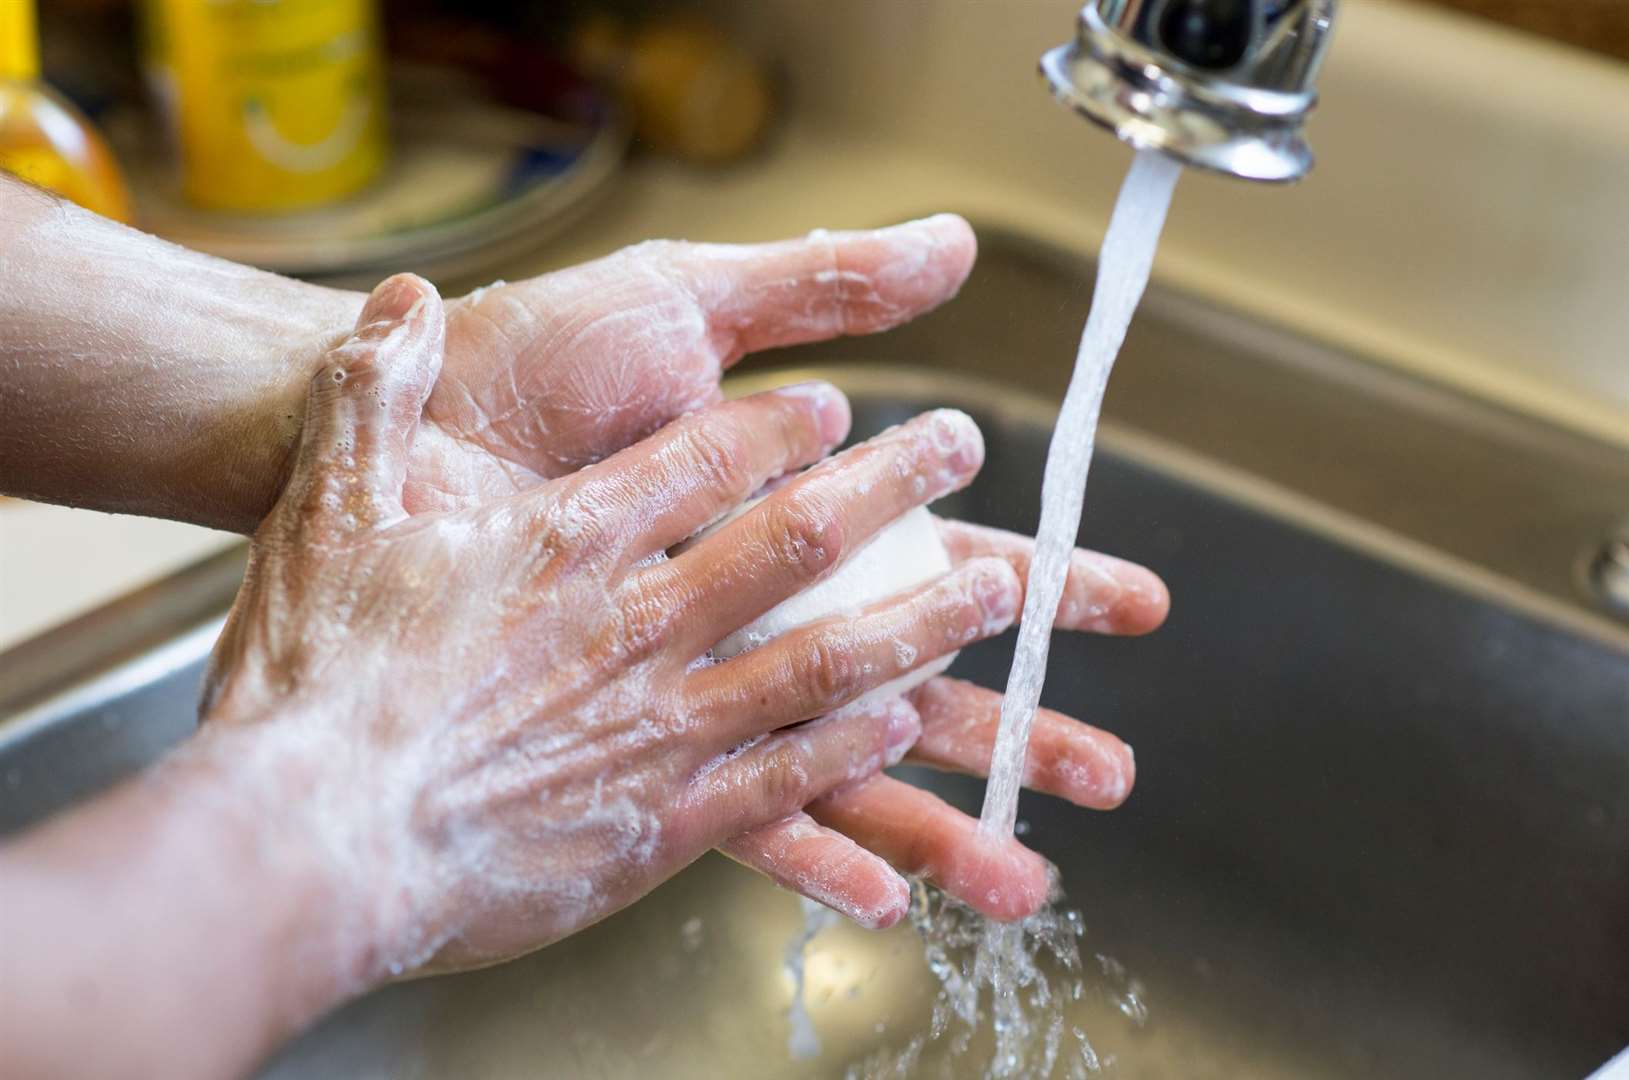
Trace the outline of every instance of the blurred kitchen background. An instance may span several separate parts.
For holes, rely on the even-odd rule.
[[[530,275],[655,235],[739,241],[882,223],[946,208],[1087,253],[1097,243],[1129,151],[1048,104],[1033,74],[1035,56],[1065,33],[1073,6],[1056,0],[763,0],[537,0],[531,3],[378,2],[206,4],[185,0],[49,0],[38,13],[43,80],[107,136],[131,198],[108,194],[113,211],[176,241],[280,271],[362,287],[400,268],[427,273],[450,295],[494,278]],[[1629,441],[1629,301],[1629,6],[1614,0],[1347,0],[1310,130],[1320,167],[1293,190],[1259,188],[1192,173],[1182,181],[1155,279],[1609,441]],[[9,504],[0,518],[0,645],[13,642],[227,542],[196,528]],[[16,99],[0,128],[19,141]],[[230,101],[260,97],[263,105],[233,114]],[[1065,350],[1024,364],[1065,364]]]

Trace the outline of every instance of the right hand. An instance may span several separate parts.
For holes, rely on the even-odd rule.
[[[714,845],[795,813],[822,794],[897,762],[921,731],[916,711],[903,701],[844,708],[897,673],[896,646],[907,645],[923,661],[1010,626],[1019,610],[1019,577],[1004,558],[970,558],[939,579],[851,615],[796,629],[744,655],[708,667],[697,662],[713,643],[810,583],[904,510],[966,485],[982,462],[982,440],[965,414],[929,413],[808,470],[710,537],[669,561],[661,553],[736,507],[770,480],[815,462],[848,433],[848,404],[834,388],[817,383],[711,406],[584,470],[454,512],[407,515],[401,502],[412,443],[440,361],[445,324],[440,299],[423,280],[402,275],[375,289],[351,338],[333,349],[315,377],[289,484],[255,537],[251,566],[211,665],[202,745],[241,778],[234,788],[273,841],[328,859],[328,873],[357,916],[368,983],[397,974],[487,963],[549,943],[630,903]]]
[[[721,400],[720,373],[754,350],[888,329],[952,297],[971,268],[977,244],[967,222],[948,214],[890,228],[855,232],[817,232],[797,240],[751,245],[650,242],[536,278],[482,289],[447,305],[447,358],[414,443],[402,500],[410,513],[454,511],[530,490],[608,457],[689,412]],[[931,881],[989,916],[1010,919],[1029,914],[1047,899],[1050,871],[1044,859],[1011,837],[995,841],[979,832],[973,819],[919,787],[881,775],[812,805],[809,811],[732,839],[723,849],[741,862],[868,925],[885,926],[904,916],[910,893],[899,870]],[[1025,783],[1083,806],[1110,810],[1129,794],[1135,769],[1130,750],[1113,735],[1044,709],[1036,718]],[[1097,553],[1077,551],[1056,629],[1115,634],[1145,634],[1163,621],[1169,600],[1163,584],[1147,569]],[[959,680],[938,678],[910,695],[925,730],[912,759],[982,776],[999,720],[1000,694]],[[955,562],[999,556],[1026,579],[1032,541],[1000,531],[941,520],[940,532]]]

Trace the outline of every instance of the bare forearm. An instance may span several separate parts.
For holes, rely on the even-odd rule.
[[[272,503],[299,426],[306,378],[325,348],[352,325],[362,299],[355,294],[320,288],[191,252],[75,208],[44,193],[0,176],[0,446],[0,491],[44,501],[173,518],[242,531],[251,530]]]
[[[364,987],[364,953],[345,917],[347,898],[338,894],[316,850],[267,826],[272,809],[251,798],[264,779],[223,768],[224,754],[183,752],[180,759],[0,849],[0,938],[0,1054],[9,1075],[217,1077],[240,1074],[334,1003]]]

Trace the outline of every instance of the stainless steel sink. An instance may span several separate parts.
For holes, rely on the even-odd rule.
[[[1169,626],[1147,640],[1060,639],[1053,648],[1047,702],[1122,734],[1138,749],[1138,789],[1122,811],[1098,815],[1033,796],[1022,807],[1030,842],[1061,865],[1070,901],[1086,913],[1088,950],[1118,959],[1144,986],[1151,1017],[1136,1028],[1089,994],[1079,1018],[1122,1077],[1581,1077],[1629,1041],[1629,631],[1588,593],[1581,570],[1629,505],[1629,457],[1156,289],[1145,306],[1116,376],[1083,531],[1084,542],[1152,564],[1170,581],[1176,601]],[[268,1076],[833,1076],[874,1049],[900,1044],[925,1023],[931,985],[912,933],[830,929],[811,945],[809,1004],[826,1052],[813,1062],[788,1057],[784,950],[800,919],[793,899],[712,855],[633,908],[562,944],[494,970],[391,987],[337,1013],[267,1066]],[[849,390],[861,435],[931,405],[956,404],[978,417],[990,448],[984,475],[945,510],[1012,529],[1033,526],[1050,418],[1089,293],[1090,266],[1040,246],[996,236],[959,302],[902,332],[775,356],[738,387],[786,379],[788,365],[820,372]],[[201,662],[242,567],[233,552],[0,658],[0,828],[14,829],[140,765],[187,732]],[[1010,637],[965,651],[959,673],[1000,686],[1010,658]],[[945,796],[976,808],[977,783],[924,773]],[[949,1074],[977,1073],[971,1057]]]

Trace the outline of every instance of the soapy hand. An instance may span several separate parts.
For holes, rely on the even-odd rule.
[[[449,305],[447,365],[426,409],[403,498],[409,510],[457,508],[496,494],[516,493],[605,457],[683,414],[718,400],[721,373],[753,350],[889,329],[950,299],[970,271],[977,247],[967,223],[951,214],[885,229],[846,233],[817,232],[801,240],[749,246],[652,242],[540,278],[483,289]],[[1046,862],[1012,839],[994,843],[976,834],[974,821],[921,789],[881,775],[793,816],[732,840],[723,850],[783,884],[872,925],[889,925],[904,914],[909,890],[889,863],[928,878],[989,915],[1017,918],[1040,906],[1049,888]],[[1134,772],[1131,750],[1111,735],[1043,709],[1034,728],[1026,783],[1093,809],[1113,808],[1129,794]],[[1163,622],[1169,598],[1159,578],[1140,567],[1095,553],[1077,552],[1057,628],[1116,634],[1146,633]],[[925,726],[914,760],[980,775],[986,770],[999,718],[1000,694],[953,679],[937,679],[911,695]],[[995,555],[1026,575],[1031,541],[1001,531],[942,521],[941,535],[956,562]]]
[[[905,914],[909,892],[897,869],[930,881],[987,916],[1005,920],[1024,918],[1044,905],[1053,887],[1050,864],[1011,836],[993,839],[980,832],[977,821],[920,787],[879,774],[830,793],[796,814],[732,839],[721,850],[784,886],[843,912],[862,925],[888,926]],[[1114,809],[1129,795],[1136,772],[1131,748],[1111,734],[1043,707],[1034,718],[1023,785],[1091,809]],[[906,762],[980,776],[987,776],[1000,720],[1002,694],[959,679],[937,676],[906,695],[922,722],[922,734],[906,757]],[[1075,552],[1055,628],[1111,634],[1140,634],[1158,627],[1168,608],[1168,594],[1159,578],[1139,566],[1092,552]],[[940,535],[957,567],[973,559],[997,557],[1009,562],[1021,579],[1027,578],[1031,540],[1003,531],[951,521],[939,521]],[[873,923],[868,914],[885,909],[889,918]]]
[[[748,246],[652,240],[581,265],[513,284],[497,283],[448,304],[446,366],[425,410],[426,423],[414,450],[405,497],[409,512],[463,506],[495,493],[510,493],[574,471],[636,442],[678,416],[720,400],[720,375],[749,352],[884,330],[911,320],[953,296],[971,267],[976,245],[967,224],[956,216],[942,215],[885,229],[812,234],[804,239]]]
[[[629,903],[714,845],[797,812],[824,793],[896,763],[922,732],[915,708],[903,701],[850,705],[897,672],[891,658],[902,641],[925,659],[1007,628],[1019,612],[1021,584],[1008,559],[973,556],[942,577],[844,618],[808,625],[727,662],[701,663],[710,645],[816,579],[903,511],[965,485],[983,461],[978,429],[959,412],[930,413],[804,471],[734,521],[671,560],[661,554],[775,479],[818,461],[848,434],[848,404],[832,387],[814,383],[702,408],[600,463],[460,510],[407,513],[402,500],[423,405],[435,382],[445,336],[442,304],[426,282],[402,275],[374,290],[351,337],[331,350],[310,384],[306,419],[287,486],[256,535],[250,567],[206,680],[206,730],[184,753],[223,763],[238,814],[263,824],[268,860],[289,849],[321,861],[346,914],[359,985],[408,972],[487,963],[555,940]]]

